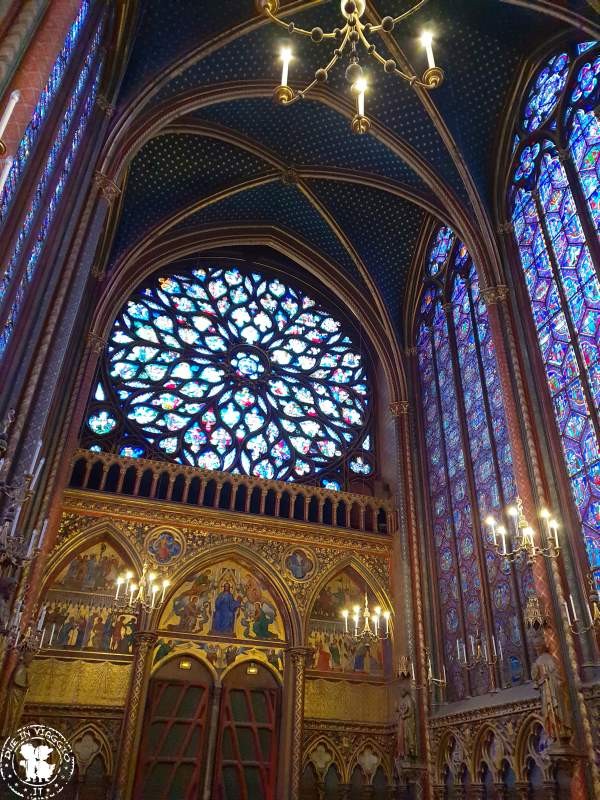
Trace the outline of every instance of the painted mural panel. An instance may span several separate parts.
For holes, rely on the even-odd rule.
[[[238,640],[284,641],[285,637],[283,620],[269,589],[257,576],[231,559],[206,568],[188,578],[178,589],[170,600],[160,622],[161,631],[200,636],[204,639],[214,637]]]
[[[131,568],[107,542],[98,542],[72,558],[60,572],[52,584],[46,596],[45,631],[46,646],[67,651],[82,652],[99,652],[119,654],[131,654],[137,619],[114,605],[114,592],[117,575]]]
[[[352,636],[346,635],[342,615],[342,609],[351,609],[357,605],[364,607],[365,583],[354,570],[347,568],[325,584],[314,602],[309,621],[308,646],[312,648],[312,662],[308,667],[320,672],[350,674],[365,676],[381,677],[391,675],[391,639],[379,640],[369,644],[357,642]],[[376,598],[369,589],[367,595],[371,610],[377,605]]]

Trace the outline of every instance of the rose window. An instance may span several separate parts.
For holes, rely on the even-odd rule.
[[[373,472],[369,430],[370,393],[362,355],[334,316],[303,292],[257,272],[243,273],[236,268],[209,267],[157,277],[136,292],[118,315],[109,338],[107,356],[86,419],[84,443],[93,450],[117,450],[121,455],[167,459],[215,470],[227,470],[271,479],[300,480],[320,474],[322,484],[339,489],[344,466],[362,478]]]

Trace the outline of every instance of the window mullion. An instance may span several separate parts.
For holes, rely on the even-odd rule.
[[[440,431],[440,441],[446,479],[446,491],[449,513],[449,526],[452,531],[452,542],[457,573],[457,588],[460,608],[459,621],[462,639],[466,646],[467,641],[464,599],[460,577],[460,558],[458,548],[457,536],[454,521],[452,496],[448,464],[448,458],[444,433],[444,417],[438,371],[438,362],[435,344],[433,327],[428,327],[432,354],[432,358],[436,395],[436,401]],[[471,675],[467,671],[466,679],[467,693],[472,696]]]
[[[558,158],[565,171],[579,220],[583,229],[584,236],[599,282],[600,280],[600,247],[599,234],[596,230],[591,218],[591,214],[583,194],[578,172],[572,158],[571,150],[568,146],[565,150],[559,149]]]
[[[477,565],[480,578],[487,641],[491,643],[491,635],[495,633],[490,590],[486,565],[487,564],[481,538],[483,530],[480,519],[476,488],[472,465],[469,436],[466,421],[466,416],[458,355],[458,349],[452,311],[454,305],[450,302],[443,305],[443,309],[446,316],[448,335],[451,357],[459,424],[461,434],[465,473],[471,501],[471,515],[473,527],[473,535],[477,557]],[[498,686],[499,675],[497,665],[494,669],[496,682]]]
[[[467,292],[469,300],[469,309],[474,336],[475,349],[481,386],[486,419],[486,425],[490,442],[498,492],[502,509],[506,506],[506,501],[497,449],[496,440],[492,423],[492,415],[485,375],[485,371],[481,351],[477,321],[475,313],[471,284],[467,282]],[[510,572],[520,634],[523,647],[523,651],[528,673],[530,669],[529,656],[527,645],[527,638],[524,623],[523,611],[515,563],[510,561]]]
[[[552,245],[552,240],[548,230],[544,211],[539,196],[539,191],[536,189],[531,192],[536,208],[542,234],[544,239],[546,250],[552,270],[555,284],[560,297],[561,307],[572,343],[573,351],[578,367],[580,383],[587,403],[590,417],[598,441],[600,444],[600,422],[596,413],[594,399],[589,385],[586,367],[582,360],[579,344],[579,338],[571,319],[568,301],[562,283],[560,271]]]

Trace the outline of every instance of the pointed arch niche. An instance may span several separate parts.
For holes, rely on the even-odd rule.
[[[349,637],[344,635],[344,623],[341,612],[345,608],[352,610],[354,606],[364,607],[365,593],[371,610],[376,606],[390,606],[365,575],[360,574],[352,564],[348,564],[325,579],[313,598],[307,626],[307,643],[313,652],[308,664],[309,672],[324,676],[363,679],[368,678],[381,679],[392,676],[392,642],[390,626],[390,638],[368,645],[355,642]],[[347,624],[353,624],[350,618]]]
[[[533,590],[532,574],[526,565],[508,566],[498,556],[482,522],[489,513],[498,514],[516,495],[507,424],[487,310],[481,294],[476,266],[466,247],[449,227],[435,227],[430,239],[423,268],[421,296],[414,332],[417,353],[422,463],[427,495],[425,499],[435,603],[438,617],[438,644],[448,674],[448,698],[455,700],[494,688],[527,680],[530,660],[521,610]],[[502,654],[492,675],[488,670],[464,670],[457,655],[464,645],[469,656],[473,642],[480,633],[491,653],[494,645]]]
[[[592,41],[565,46],[544,61],[528,84],[514,131],[506,197],[507,217],[511,222],[516,247],[515,260],[522,268],[522,279],[517,283],[531,310],[534,345],[537,338],[539,373],[546,378],[547,388],[543,402],[547,409],[558,454],[562,449],[561,480],[568,487],[579,519],[580,535],[576,538],[584,571],[594,574],[596,587],[600,588],[600,254],[600,125],[597,114],[600,97],[600,44]]]

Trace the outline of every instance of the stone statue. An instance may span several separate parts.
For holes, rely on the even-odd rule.
[[[18,729],[30,683],[29,678],[29,669],[35,654],[29,650],[25,650],[20,657],[18,662],[14,669],[7,687],[5,705],[2,717],[2,724],[0,730],[0,739],[4,740],[8,737],[13,736]]]
[[[13,421],[15,417],[15,409],[9,409],[6,415],[2,421],[0,421],[0,466],[1,468],[4,461],[4,456],[8,447],[8,433]]]
[[[404,689],[404,692],[397,706],[396,752],[395,753],[396,760],[403,761],[416,757],[417,752],[416,741],[416,717],[414,701],[408,689]]]
[[[569,714],[564,682],[560,673],[558,665],[553,657],[548,651],[546,643],[543,637],[539,636],[534,639],[534,648],[537,656],[532,666],[532,677],[536,686],[540,690],[542,715],[544,728],[548,736],[554,740],[558,741],[570,738],[571,732],[568,722]]]

